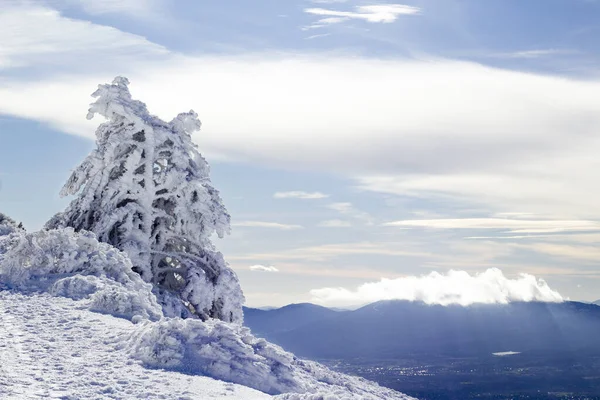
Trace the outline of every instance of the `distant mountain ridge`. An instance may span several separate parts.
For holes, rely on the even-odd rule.
[[[356,358],[399,357],[417,354],[459,356],[488,355],[499,352],[571,352],[584,351],[600,353],[600,308],[594,305],[575,302],[553,303],[523,302],[500,305],[443,306],[404,301],[380,301],[354,311],[338,312],[311,304],[301,304],[270,311],[257,312],[250,309],[245,310],[245,322],[255,333],[268,339],[301,356],[316,358],[336,358],[343,359]]]
[[[328,308],[308,303],[299,303],[297,304],[291,304],[280,308],[270,309],[243,308],[245,321],[246,326],[250,327],[254,333],[266,337],[278,333],[293,330],[317,321],[327,319],[333,318],[344,311],[335,311]]]

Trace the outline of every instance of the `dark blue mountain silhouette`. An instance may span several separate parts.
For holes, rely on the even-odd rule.
[[[298,304],[292,304],[279,308],[269,310],[244,307],[244,317],[246,326],[250,327],[255,334],[266,337],[274,334],[292,330],[320,320],[331,319],[341,313],[321,306],[308,303],[300,303]]]
[[[341,359],[362,358],[391,358],[429,355],[455,357],[487,355],[498,352],[557,352],[568,354],[583,352],[600,353],[600,306],[575,302],[554,303],[520,302],[503,305],[440,306],[408,301],[380,301],[354,311],[338,312],[310,304],[297,304],[270,311],[246,309],[245,322],[254,332],[279,344],[300,356],[315,358]]]

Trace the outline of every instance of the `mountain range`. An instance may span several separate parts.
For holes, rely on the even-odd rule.
[[[551,303],[531,302],[521,302],[506,304],[478,304],[465,307],[456,305],[444,306],[404,301],[380,301],[352,311],[336,311],[312,304],[296,304],[272,310],[245,309],[245,323],[256,334],[264,337],[301,356],[320,359],[389,358],[430,355],[435,356],[466,357],[511,352],[547,352],[571,354],[577,352],[600,353],[600,306],[576,302]]]

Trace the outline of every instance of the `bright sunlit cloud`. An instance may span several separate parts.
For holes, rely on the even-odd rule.
[[[397,20],[400,15],[412,15],[417,14],[421,11],[419,8],[411,6],[396,4],[386,4],[382,5],[356,6],[354,12],[333,10],[321,8],[311,8],[305,9],[305,12],[314,15],[337,18],[336,22],[340,22],[347,19],[358,19],[373,23],[391,23]],[[317,22],[317,23],[322,22],[322,20]]]
[[[513,279],[507,278],[500,269],[492,268],[484,272],[472,275],[464,271],[458,271],[452,270],[445,274],[434,272],[427,275],[402,277],[395,279],[383,279],[378,282],[366,283],[353,290],[342,288],[323,288],[310,291],[313,302],[328,306],[352,306],[370,303],[382,300],[398,300],[419,301],[429,304],[436,304],[445,305],[456,304],[466,306],[476,303],[495,304],[503,304],[522,301],[563,302],[563,298],[559,293],[551,289],[545,281],[528,274],[522,274]]]

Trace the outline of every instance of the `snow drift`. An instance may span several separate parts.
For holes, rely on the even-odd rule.
[[[156,320],[162,316],[161,308],[152,292],[152,286],[144,282],[139,275],[132,271],[131,261],[126,255],[108,244],[100,243],[92,232],[75,233],[73,229],[65,229],[26,233],[20,230],[15,230],[8,234],[0,237],[0,282],[8,288],[26,292],[47,292],[53,295],[71,298],[77,300],[85,300],[86,305],[92,310],[136,320],[140,318]]]
[[[130,352],[149,366],[208,376],[251,387],[270,394],[289,393],[281,398],[292,399],[408,399],[410,398],[392,390],[381,387],[362,378],[353,377],[334,372],[315,362],[301,360],[280,347],[252,335],[248,328],[215,320],[204,322],[192,319],[165,319],[158,322],[139,325],[130,342]]]
[[[92,313],[81,306],[81,302],[65,298],[53,297],[47,294],[23,293],[5,290],[0,292],[0,400],[46,399],[79,400],[87,399],[104,400],[112,399],[143,400],[155,399],[172,400],[224,399],[229,400],[266,400],[272,397],[266,394],[243,386],[216,380],[206,376],[193,376],[160,369],[149,369],[122,350],[122,346],[137,326],[124,319],[105,314]]]
[[[528,274],[521,274],[515,279],[508,279],[498,268],[491,268],[482,273],[471,275],[467,272],[451,270],[446,275],[435,272],[420,276],[410,276],[393,279],[383,279],[379,282],[365,283],[353,291],[343,288],[325,288],[312,290],[313,301],[319,304],[331,306],[351,306],[376,302],[382,300],[398,300],[421,301],[427,304],[434,304],[445,305],[456,304],[466,306],[476,303],[493,304],[505,304],[518,301],[523,302],[537,301],[544,302],[562,302],[563,298],[559,293],[551,289],[545,281]]]

